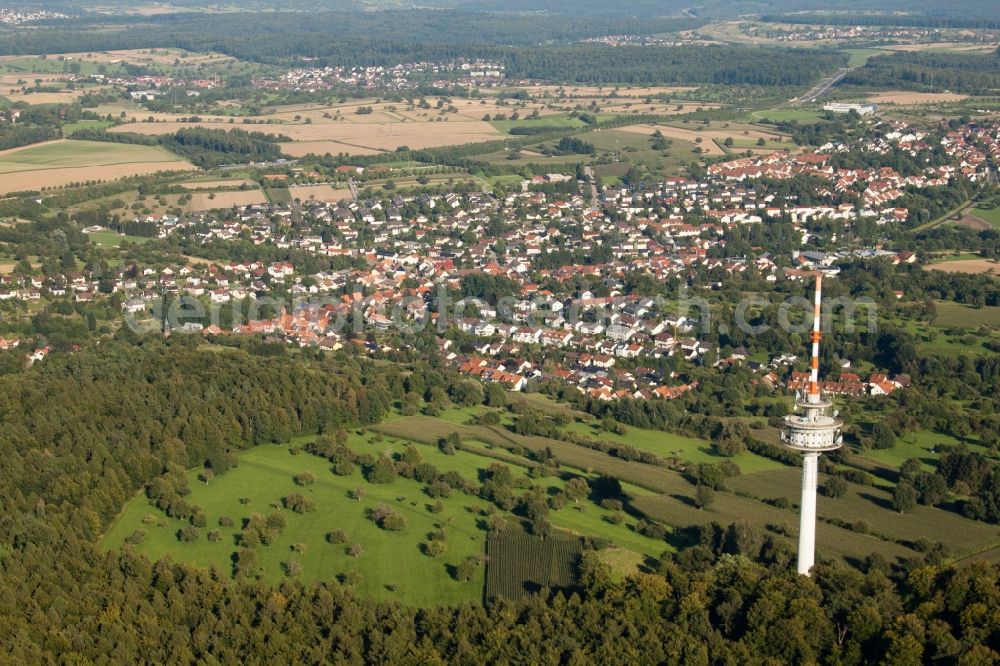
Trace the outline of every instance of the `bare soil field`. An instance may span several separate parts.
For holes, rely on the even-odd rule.
[[[40,92],[23,94],[19,92],[5,95],[11,102],[23,102],[30,105],[49,104],[71,104],[81,97],[85,92],[81,90],[74,91],[52,92]]]
[[[932,264],[927,267],[929,269],[955,273],[972,274],[981,274],[1000,275],[1000,262],[989,259],[959,259],[961,260],[947,261]]]
[[[0,194],[22,191],[37,190],[43,187],[61,187],[85,181],[109,181],[139,175],[146,175],[162,171],[178,171],[194,169],[190,163],[182,161],[174,162],[141,162],[125,164],[88,167],[55,168],[17,173],[5,173],[0,180]]]
[[[173,65],[176,60],[180,60],[182,64],[189,66],[204,64],[214,64],[230,62],[235,62],[234,58],[218,53],[197,53],[185,51],[181,49],[130,49],[124,50],[81,52],[74,52],[46,55],[47,60],[62,59],[101,63],[126,63],[140,65],[148,64],[167,65]],[[0,58],[0,62],[5,59],[24,59],[24,56],[8,56]]]
[[[290,194],[293,200],[297,199],[304,202],[311,200],[332,203],[347,199],[351,199],[352,195],[349,189],[336,189],[330,185],[326,184],[320,185],[296,186],[289,186]]]
[[[262,190],[255,190],[228,192],[200,193],[193,194],[190,203],[185,207],[189,211],[201,211],[222,208],[229,208],[233,206],[242,206],[267,203],[267,200]]]
[[[972,215],[966,214],[954,223],[957,225],[966,227],[978,231],[993,229],[993,225],[989,222]]]
[[[256,182],[244,179],[231,179],[227,180],[201,181],[193,181],[180,183],[181,188],[193,190],[238,188],[242,186],[253,187],[258,187]]]
[[[968,98],[968,95],[953,93],[938,93],[903,91],[887,91],[867,96],[867,101],[879,104],[892,104],[902,106],[928,104],[947,102],[957,102]]]
[[[38,74],[30,73],[12,73],[8,74],[0,74],[0,92],[19,94],[20,88],[34,85],[35,80],[40,79],[43,86],[44,85],[63,82],[67,79],[65,75]]]

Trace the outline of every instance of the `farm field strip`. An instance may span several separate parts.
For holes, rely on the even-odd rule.
[[[0,152],[0,194],[51,187],[63,186],[84,181],[109,180],[164,171],[188,171],[196,169],[193,165],[158,147],[65,140],[60,140],[11,150]]]
[[[820,518],[845,520],[850,523],[862,521],[868,524],[872,533],[895,540],[912,542],[927,534],[937,535],[938,540],[943,541],[955,556],[974,552],[996,543],[1000,535],[995,528],[985,523],[968,519],[956,513],[937,508],[919,505],[909,512],[901,514],[892,509],[892,494],[885,489],[848,483],[850,489],[842,498],[834,499],[820,496],[817,511]],[[783,497],[798,504],[800,492],[801,473],[798,469],[787,468],[737,477],[727,483],[736,490],[746,492],[758,497],[769,499]],[[818,528],[819,533],[834,526],[821,522]],[[826,476],[822,474],[821,485]]]

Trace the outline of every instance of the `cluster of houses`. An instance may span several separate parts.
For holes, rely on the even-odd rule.
[[[46,20],[63,19],[70,18],[65,14],[60,12],[50,11],[39,9],[0,7],[0,25],[6,25],[11,26]]]
[[[918,28],[867,26],[839,26],[829,25],[825,26],[791,28],[769,27],[765,30],[757,31],[766,33],[768,37],[780,41],[795,42],[827,40],[854,40],[859,39],[872,40],[876,39],[889,41],[932,40],[942,38],[942,31]]]
[[[252,83],[255,87],[266,90],[286,90],[315,92],[345,85],[371,89],[412,89],[421,84],[450,85],[464,81],[468,83],[487,81],[497,82],[505,78],[505,66],[501,63],[484,60],[471,60],[460,59],[452,61],[403,63],[391,66],[317,67],[296,68],[274,78],[255,78]]]
[[[35,362],[40,361],[47,357],[52,350],[50,346],[45,345],[34,349],[24,355],[24,361],[27,366],[32,366]],[[10,337],[0,336],[0,352],[8,352],[20,348],[21,344],[21,340],[16,337]]]
[[[708,169],[709,175],[728,181],[745,182],[761,178],[789,179],[801,174],[816,176],[829,182],[829,186],[821,188],[816,194],[830,201],[830,205],[812,206],[797,206],[788,212],[796,219],[803,221],[821,218],[851,220],[861,217],[869,217],[881,224],[907,220],[907,210],[893,205],[910,188],[924,188],[946,186],[958,177],[977,182],[988,177],[989,157],[1000,158],[1000,125],[966,126],[938,138],[899,121],[881,122],[856,145],[827,143],[814,152],[791,153],[784,151],[741,158],[711,165]],[[836,168],[831,164],[833,155],[839,152],[858,151],[885,155],[894,150],[900,150],[914,157],[932,151],[935,139],[943,148],[949,163],[924,168],[920,173],[903,176],[892,167],[866,168]],[[864,205],[861,209],[842,200],[853,195],[859,196]],[[772,217],[785,212],[776,207],[766,207],[764,214]]]
[[[184,265],[143,265],[127,260],[103,276],[87,271],[64,275],[22,275],[17,272],[0,277],[0,300],[67,296],[80,303],[106,296],[117,299],[122,311],[139,320],[149,315],[151,303],[166,295],[189,295],[210,306],[235,307],[270,299],[281,305],[252,320],[234,316],[232,326],[208,317],[177,323],[173,330],[272,336],[292,344],[335,349],[363,337],[348,325],[377,333],[368,339],[390,340],[377,332],[418,324],[435,326],[445,338],[441,351],[463,372],[516,389],[535,378],[561,380],[600,400],[630,397],[671,398],[693,389],[678,379],[642,369],[645,359],[676,357],[695,363],[752,363],[743,349],[724,359],[699,336],[707,315],[637,292],[630,285],[636,275],[706,287],[720,286],[727,276],[746,274],[771,282],[808,279],[817,270],[835,277],[840,259],[886,257],[894,263],[915,261],[914,255],[873,248],[823,252],[803,248],[790,255],[775,255],[762,248],[750,256],[728,257],[723,250],[734,229],[781,219],[790,221],[804,246],[815,240],[807,225],[818,219],[840,220],[847,226],[862,212],[842,200],[830,169],[830,206],[802,206],[792,197],[777,197],[748,177],[735,178],[732,170],[751,168],[741,160],[714,167],[704,179],[673,177],[646,185],[605,187],[594,201],[575,193],[560,194],[568,178],[555,174],[525,180],[521,188],[500,196],[490,193],[398,194],[330,203],[315,201],[263,204],[139,220],[155,223],[159,237],[185,242],[188,247],[237,241],[287,252],[287,257],[322,256],[326,270],[304,269],[305,261],[207,261]],[[947,181],[969,167],[980,174],[982,147],[998,148],[997,128],[964,127],[935,139],[897,124],[891,127],[897,147],[937,139],[953,161]],[[752,158],[791,171],[818,173],[830,168],[825,152]],[[874,169],[852,181],[908,186],[890,169]],[[768,382],[777,386],[789,363],[754,364]],[[872,211],[888,223],[905,219],[907,211],[889,205]],[[890,392],[891,380],[871,379],[861,393]],[[445,346],[447,341],[465,335],[464,354]],[[476,282],[503,285],[503,294],[475,289]],[[367,342],[374,351],[388,344]]]
[[[888,395],[898,389],[910,386],[912,381],[910,375],[900,374],[892,377],[879,373],[873,373],[864,381],[859,374],[851,372],[841,372],[836,379],[820,381],[820,390],[829,395],[858,396],[870,395],[875,396]],[[791,375],[787,382],[787,389],[805,392],[809,387],[809,373],[792,371]]]

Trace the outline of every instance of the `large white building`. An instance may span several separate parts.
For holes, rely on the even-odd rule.
[[[877,109],[877,105],[873,104],[847,103],[832,102],[823,106],[823,110],[838,113],[847,113],[854,111],[863,116],[876,114]]]

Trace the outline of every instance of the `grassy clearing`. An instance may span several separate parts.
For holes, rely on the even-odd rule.
[[[208,523],[194,543],[179,542],[177,532],[188,523],[168,518],[142,495],[132,500],[101,542],[106,549],[120,547],[135,530],[144,530],[145,538],[136,548],[153,560],[168,556],[201,567],[213,567],[230,574],[241,522],[253,512],[266,514],[275,510],[282,496],[298,491],[316,503],[317,511],[303,514],[282,510],[288,524],[273,544],[257,548],[265,581],[278,582],[285,576],[284,566],[292,560],[302,566],[301,580],[325,580],[354,571],[362,576],[357,588],[363,595],[421,605],[481,600],[483,571],[472,582],[459,583],[449,574],[464,558],[481,554],[485,547],[485,522],[479,511],[487,504],[477,498],[456,492],[441,500],[445,510],[437,514],[429,512],[431,502],[420,483],[403,478],[384,485],[366,483],[359,469],[346,478],[332,475],[327,461],[306,453],[293,454],[288,445],[268,445],[242,453],[238,468],[205,484],[197,479],[194,470],[188,475],[192,491],[186,500],[204,509]],[[655,558],[671,548],[665,541],[644,537],[635,531],[636,517],[628,516],[619,524],[611,523],[611,513],[585,498],[549,513],[553,526],[574,534],[607,538],[629,553],[628,560]],[[466,479],[479,480],[485,468],[503,458],[517,480],[539,486],[550,496],[562,490],[568,477],[529,478],[531,462],[494,451],[476,442],[468,442],[454,455],[446,455],[435,446],[417,445],[422,460],[431,463],[441,472],[456,472]],[[361,432],[351,434],[348,444],[354,451],[375,455],[402,453],[413,441]],[[405,529],[397,533],[381,531],[364,514],[382,502],[389,505],[408,520]],[[447,535],[447,552],[434,560],[421,552],[429,533],[443,528]],[[335,528],[347,532],[347,544],[329,545],[324,536]],[[315,484],[297,487],[292,478],[303,471],[315,475]],[[365,552],[357,558],[347,555],[346,545],[359,543]],[[361,502],[349,497],[350,490],[360,486],[366,491]],[[234,518],[234,527],[217,527],[220,515]],[[220,529],[222,540],[209,542],[208,531]],[[304,544],[304,553],[293,552],[293,544]],[[406,557],[407,567],[399,567],[399,556]],[[151,525],[143,521],[149,515],[155,519]]]
[[[1000,206],[987,209],[975,207],[971,208],[969,212],[975,217],[991,224],[996,229],[1000,230]]]
[[[483,571],[471,582],[454,582],[446,568],[485,551],[485,533],[479,526],[474,507],[481,503],[477,499],[455,494],[446,500],[444,512],[434,515],[427,510],[428,499],[416,481],[401,479],[387,485],[366,484],[359,471],[348,477],[334,476],[325,460],[308,454],[292,455],[287,445],[259,446],[242,454],[237,468],[205,485],[190,474],[191,493],[187,499],[205,510],[209,523],[196,543],[180,543],[175,534],[186,523],[168,518],[141,496],[131,501],[103,540],[104,547],[120,547],[128,535],[141,528],[147,536],[137,549],[154,560],[168,556],[200,567],[216,567],[228,574],[234,553],[239,550],[234,541],[242,520],[253,512],[268,513],[275,510],[271,505],[290,492],[299,492],[315,502],[318,510],[304,515],[282,510],[288,524],[272,545],[257,548],[266,581],[274,583],[283,579],[282,564],[294,560],[302,566],[302,580],[328,580],[347,572],[358,572],[363,577],[357,587],[359,593],[380,599],[393,599],[416,605],[477,601],[481,598]],[[365,516],[365,511],[385,502],[406,518],[407,526],[400,532],[384,532]],[[447,551],[440,559],[423,556],[420,545],[439,524],[447,534]],[[364,552],[357,558],[347,555],[345,544],[328,544],[324,536],[333,529],[345,530],[349,544],[360,543]],[[310,487],[295,486],[293,475],[310,471],[317,479]],[[347,492],[360,485],[366,490],[362,502],[349,498]],[[235,518],[235,528],[216,528],[219,516]],[[212,544],[205,536],[211,529],[220,529],[223,539]],[[142,524],[148,514],[162,520],[164,527]],[[307,548],[301,555],[290,550],[296,542]],[[239,503],[242,496],[251,498],[247,505]]]
[[[63,126],[63,135],[70,138],[74,132],[85,129],[105,129],[113,125],[110,121],[90,120],[82,120],[72,123],[68,123]]]
[[[565,429],[592,439],[631,445],[638,449],[653,453],[665,459],[675,458],[681,461],[697,463],[716,463],[726,459],[714,452],[709,441],[659,431],[628,427],[625,434],[621,435],[601,430],[596,423],[571,423]],[[780,463],[749,452],[745,452],[729,460],[738,464],[743,472],[746,473],[782,467]]]
[[[849,67],[859,67],[865,65],[868,60],[873,57],[885,53],[884,50],[873,48],[852,48],[842,50],[849,54]]]
[[[961,442],[950,435],[928,431],[919,431],[912,433],[908,433],[898,439],[895,446],[889,449],[871,449],[856,457],[866,458],[880,463],[896,471],[902,463],[911,458],[916,458],[922,461],[927,471],[933,471],[933,463],[938,459],[939,455],[934,449],[940,444],[955,445]]]
[[[489,123],[503,134],[511,134],[511,130],[515,128],[543,128],[546,130],[555,130],[584,127],[586,124],[577,118],[566,115],[560,115],[556,116],[545,116],[535,119],[501,120],[494,120]]]
[[[947,301],[934,301],[936,315],[933,321],[933,325],[942,327],[977,328],[981,326],[1000,328],[1000,306],[985,306],[977,308],[958,303]]]
[[[121,235],[113,231],[107,230],[103,231],[93,232],[88,234],[89,240],[97,245],[116,248],[121,246],[124,242],[139,243],[143,243],[150,242],[151,238],[127,235]]]

